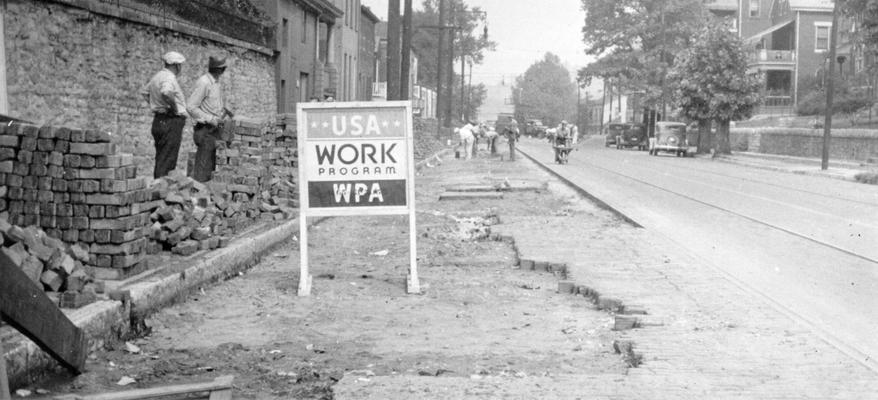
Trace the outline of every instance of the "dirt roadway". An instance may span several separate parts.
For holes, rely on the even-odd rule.
[[[502,182],[506,178],[543,182],[551,179],[526,161],[504,162],[482,156],[471,161],[447,160],[436,168],[427,169],[417,178],[419,267],[423,295],[406,295],[404,279],[407,269],[408,223],[404,217],[329,218],[312,227],[310,256],[314,280],[311,298],[296,297],[298,259],[297,242],[279,249],[242,276],[205,289],[184,302],[163,310],[146,321],[152,333],[131,341],[141,352],[129,353],[124,342],[89,357],[88,373],[71,380],[62,377],[40,386],[54,393],[91,393],[124,389],[116,384],[123,376],[137,380],[130,388],[206,380],[222,375],[235,375],[235,398],[270,399],[334,399],[333,385],[343,377],[362,383],[389,376],[428,380],[417,395],[400,386],[397,399],[429,397],[431,376],[446,394],[432,393],[442,398],[492,398],[492,392],[473,390],[467,382],[483,381],[503,386],[508,393],[527,393],[555,383],[573,391],[577,376],[623,376],[627,367],[613,349],[612,317],[578,297],[556,294],[557,279],[550,274],[518,270],[513,266],[515,255],[509,244],[477,237],[484,234],[484,221],[516,215],[568,215],[572,218],[603,218],[612,223],[612,216],[580,200],[553,182],[549,191],[510,193],[503,200],[437,201],[445,185]],[[489,218],[465,218],[478,215]]]

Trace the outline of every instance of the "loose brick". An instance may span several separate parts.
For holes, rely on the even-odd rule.
[[[72,142],[70,145],[70,153],[76,154],[97,155],[97,156],[114,154],[116,151],[115,145],[111,143],[80,143]]]
[[[179,255],[188,256],[193,254],[198,251],[200,247],[199,242],[192,240],[187,240],[180,243],[175,246],[172,250],[173,253]]]
[[[43,270],[43,262],[36,257],[32,255],[30,255],[23,260],[20,265],[22,270],[29,279],[33,282],[41,287],[40,280]]]
[[[113,179],[116,175],[116,170],[111,168],[107,168],[101,169],[96,168],[92,169],[80,169],[78,172],[78,179],[92,179],[96,180],[109,179]]]
[[[48,289],[56,293],[60,288],[63,285],[64,281],[60,274],[54,271],[50,270],[45,270],[42,274],[40,280]]]
[[[0,249],[15,265],[20,266],[22,263],[29,255],[23,243],[19,242],[8,247],[4,247],[0,248]]]
[[[81,157],[81,168],[95,168],[96,164],[94,156],[84,155],[82,156]]]

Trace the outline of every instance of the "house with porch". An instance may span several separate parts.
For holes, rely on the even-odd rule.
[[[739,32],[748,55],[748,66],[751,72],[757,73],[763,84],[762,91],[763,103],[757,114],[790,114],[794,112],[795,106],[806,91],[823,73],[829,50],[830,29],[832,24],[833,1],[828,0],[739,0]]]

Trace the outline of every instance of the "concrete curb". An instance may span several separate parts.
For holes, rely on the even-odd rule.
[[[293,219],[255,235],[237,238],[228,247],[194,256],[181,262],[192,260],[195,264],[182,271],[157,280],[140,282],[122,286],[118,289],[131,291],[131,298],[127,301],[102,300],[78,309],[64,311],[74,324],[84,330],[89,340],[90,351],[95,351],[107,342],[123,337],[131,331],[133,323],[137,323],[160,308],[170,304],[206,284],[231,276],[256,264],[262,256],[294,235],[298,232],[298,219]],[[10,332],[8,341],[4,335],[5,351],[10,382],[14,387],[25,385],[40,377],[46,371],[57,364],[35,344],[20,334]]]
[[[642,228],[641,225],[617,209],[575,184],[566,178],[557,173],[547,166],[537,161],[534,157],[518,148],[516,148],[516,151],[524,156],[536,165],[557,179],[561,181],[567,186],[596,204],[600,207],[612,213],[629,224],[638,228]]]

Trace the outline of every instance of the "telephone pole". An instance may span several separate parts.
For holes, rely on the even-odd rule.
[[[404,0],[404,10],[402,26],[402,46],[401,57],[400,80],[400,100],[409,100],[411,95],[410,90],[412,82],[410,82],[411,70],[411,47],[412,25],[412,0]]]
[[[439,25],[440,29],[439,33],[438,46],[437,72],[436,79],[436,118],[439,126],[449,127],[445,124],[444,115],[444,94],[443,90],[445,49],[445,43],[446,29],[444,29],[446,23],[445,0],[439,0]]]
[[[400,38],[401,23],[400,18],[400,0],[389,0],[388,5],[388,22],[387,73],[386,79],[387,81],[387,100],[396,100],[400,99]]]
[[[834,3],[832,23],[830,37],[828,79],[826,85],[826,99],[825,116],[821,165],[821,170],[827,170],[829,163],[829,156],[833,108],[834,84],[834,68],[838,35],[838,5],[839,1],[837,0]]]

